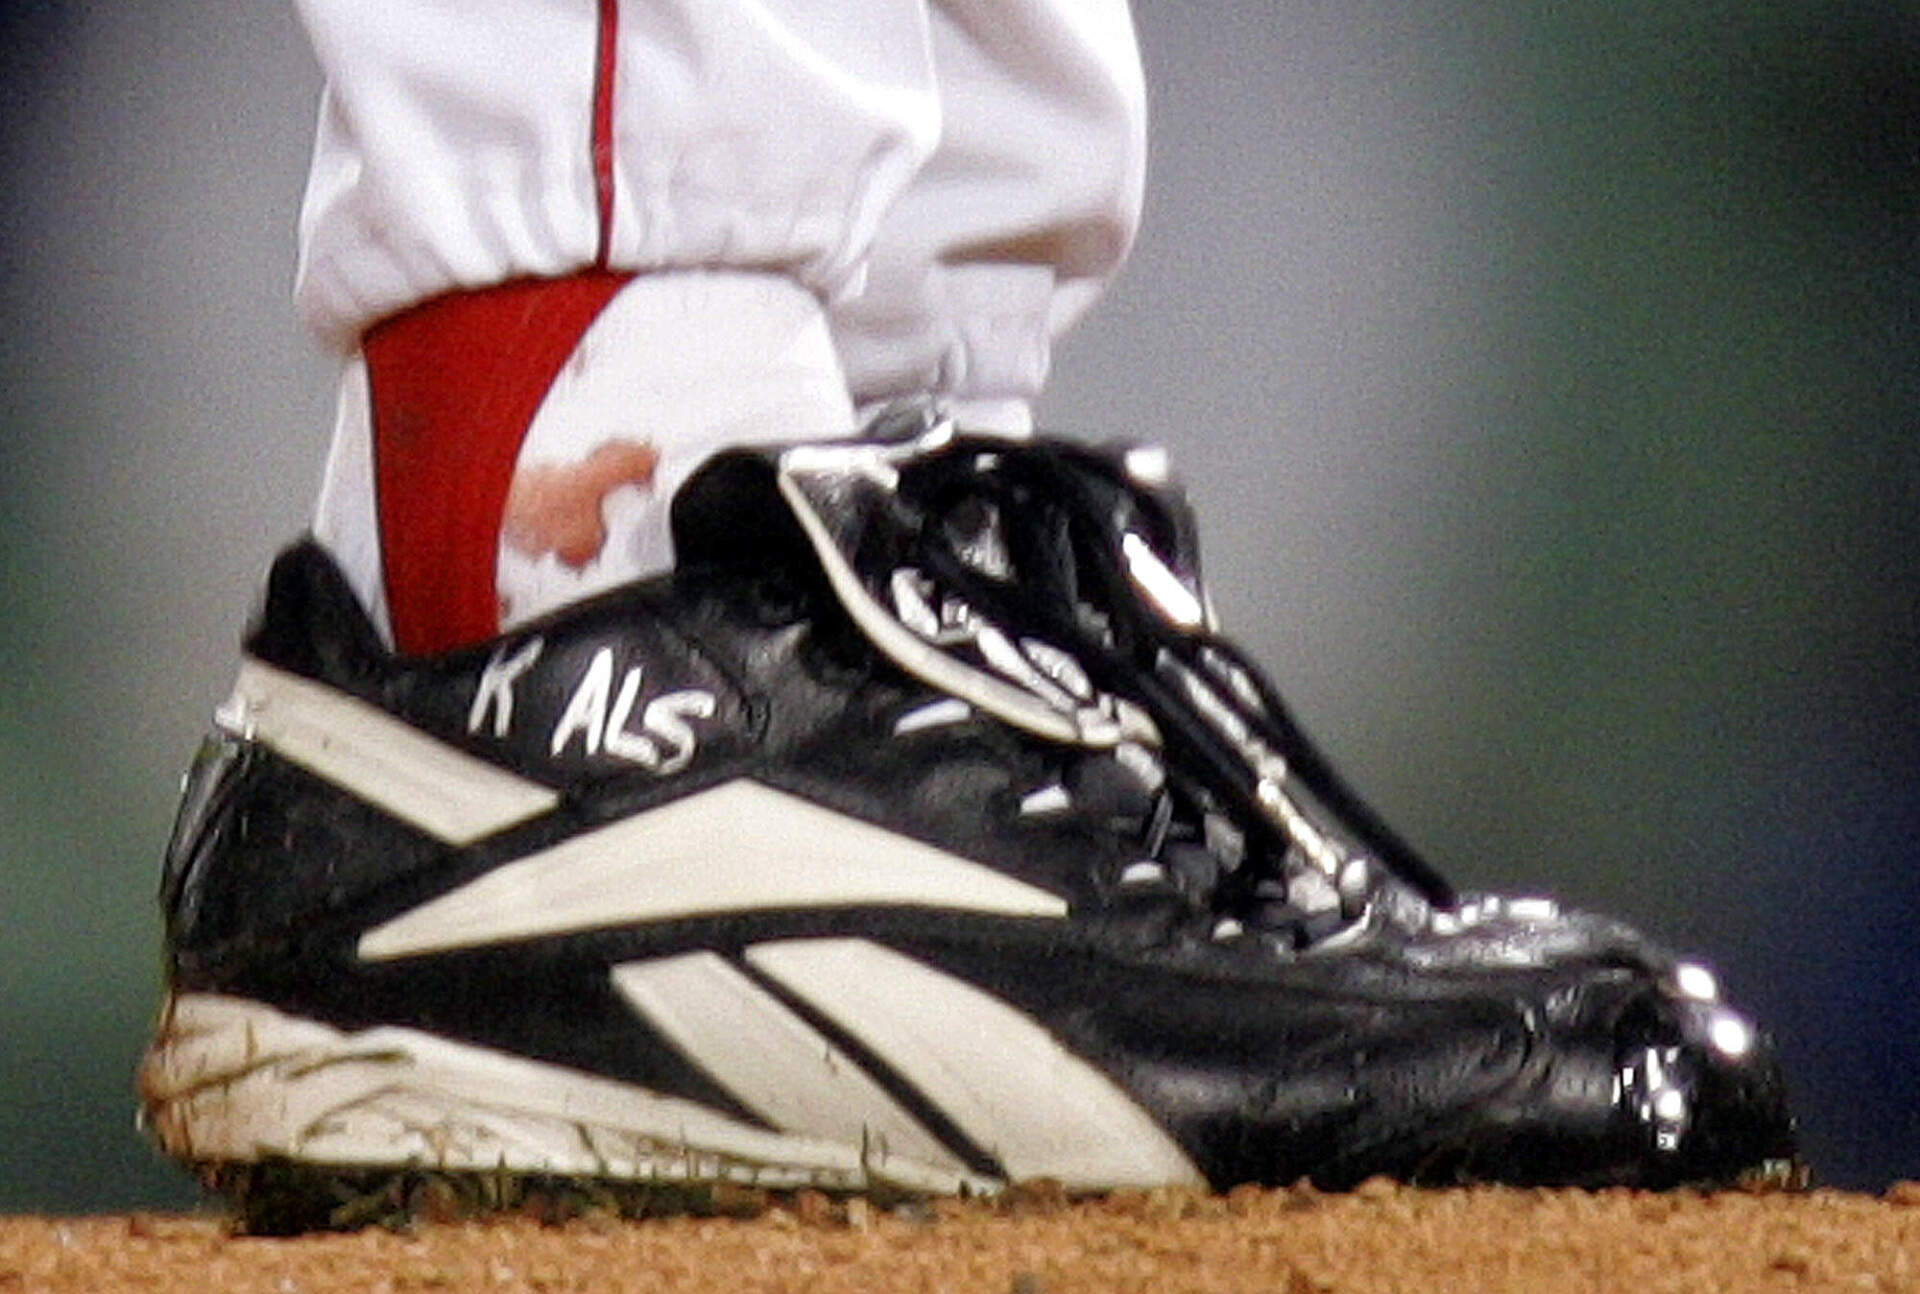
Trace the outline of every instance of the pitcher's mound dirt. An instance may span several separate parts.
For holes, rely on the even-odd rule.
[[[1224,1198],[1158,1191],[1075,1204],[1042,1196],[998,1205],[939,1203],[890,1209],[805,1195],[752,1219],[688,1218],[629,1221],[590,1217],[555,1226],[521,1218],[285,1239],[235,1237],[219,1219],[161,1216],[0,1219],[0,1292],[293,1294],[638,1291],[952,1292],[958,1294],[1069,1294],[1073,1291],[1256,1291],[1260,1294],[1497,1292],[1920,1291],[1920,1184],[1906,1182],[1880,1197],[1826,1191],[1768,1195],[1507,1190],[1411,1190],[1370,1182],[1351,1195],[1241,1189]]]

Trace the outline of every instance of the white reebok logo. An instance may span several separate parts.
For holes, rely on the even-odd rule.
[[[221,724],[449,844],[465,845],[550,811],[560,800],[556,791],[460,751],[346,693],[250,658],[243,660],[233,695],[215,718]],[[473,709],[475,728],[492,708],[496,723],[505,723],[511,713],[510,679],[490,701]],[[513,660],[501,663],[502,678],[513,669]]]
[[[1063,919],[1069,910],[1064,898],[975,862],[748,779],[723,784],[582,834],[508,863],[365,933],[357,950],[364,960],[385,960],[519,939],[716,913],[787,908],[911,905],[1012,916]]]
[[[857,938],[782,940],[751,945],[744,953],[745,964],[811,1005],[868,1048],[998,1163],[1011,1181],[1052,1178],[1070,1188],[1205,1183],[1180,1146],[1121,1088],[1019,1009],[966,981],[883,945]],[[706,951],[614,966],[612,981],[629,1005],[747,1107],[787,1134],[860,1147],[871,1172],[906,1184],[964,1183],[972,1174],[918,1119],[886,1093],[857,1062],[722,956]]]

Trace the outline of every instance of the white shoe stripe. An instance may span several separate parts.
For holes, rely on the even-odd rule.
[[[223,729],[255,741],[351,793],[455,846],[464,845],[553,809],[559,798],[555,791],[466,754],[347,694],[252,659],[243,660],[233,694],[215,717]]]
[[[748,949],[746,959],[840,1023],[948,1115],[963,1132],[999,1161],[1014,1181],[1053,1177],[1068,1188],[1094,1189],[1175,1184],[1204,1186],[1204,1178],[1178,1145],[1115,1083],[1067,1050],[1044,1028],[1008,1003],[905,955],[861,939],[771,941]]]
[[[509,863],[364,934],[357,949],[364,960],[380,960],[543,935],[731,911],[875,905],[912,905],[1026,917],[1065,918],[1067,902],[1045,890],[1009,878],[987,867],[751,781],[736,780],[581,835],[539,853]]]
[[[669,1038],[676,1047],[744,1105],[781,1130],[814,1139],[859,1147],[870,1177],[908,1189],[945,1193],[991,1190],[997,1183],[972,1173],[846,1055],[720,955],[704,951],[675,957],[613,967],[611,980],[636,1011]]]

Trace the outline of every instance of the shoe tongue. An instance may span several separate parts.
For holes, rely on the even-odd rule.
[[[1077,663],[1019,615],[999,616],[975,597],[997,585],[1015,601],[1058,596],[1057,561],[1072,561],[1063,530],[1049,539],[1051,502],[1043,497],[973,489],[1000,456],[1025,450],[992,442],[956,441],[950,428],[935,425],[915,442],[865,441],[796,446],[778,454],[776,487],[842,608],[877,650],[903,671],[1016,727],[1057,742],[1100,748],[1125,740],[1159,743],[1152,720],[1133,703],[1090,689]],[[948,587],[953,578],[972,590]]]
[[[985,500],[974,498],[963,501],[941,521],[955,555],[972,570],[985,578],[1004,582],[1015,576],[1013,559],[1009,549],[1004,521],[999,509]]]

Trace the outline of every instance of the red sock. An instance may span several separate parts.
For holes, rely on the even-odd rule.
[[[484,640],[498,632],[497,556],[508,489],[524,437],[549,388],[588,327],[630,276],[597,270],[558,280],[524,280],[438,298],[377,324],[362,339],[371,393],[376,492],[386,593],[396,647],[405,654],[430,654]]]

